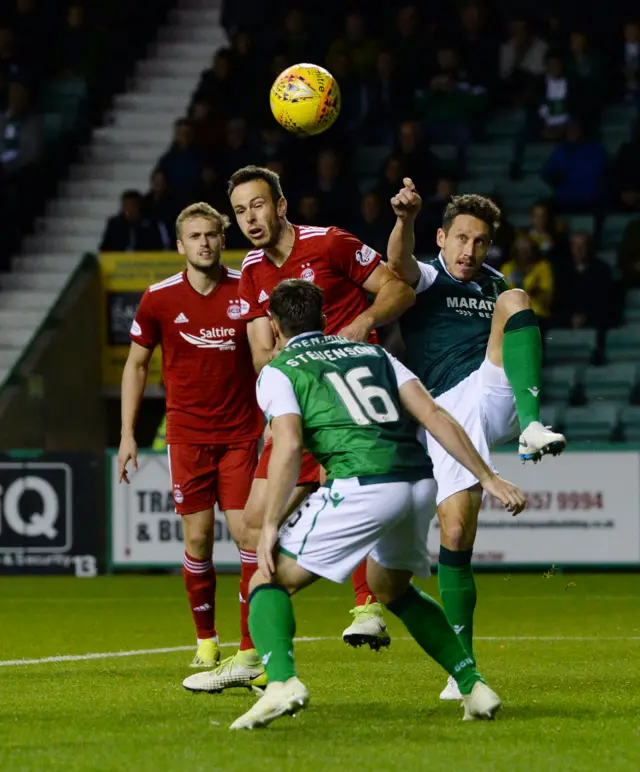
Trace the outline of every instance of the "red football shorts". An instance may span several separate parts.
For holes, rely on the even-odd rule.
[[[243,509],[247,501],[258,460],[258,439],[241,443],[208,445],[190,444],[172,444],[167,446],[172,489],[176,512],[181,515],[191,514],[213,508],[216,503],[222,511]]]
[[[300,473],[298,478],[297,485],[307,485],[319,482],[320,465],[316,461],[312,455],[305,451],[303,451]],[[255,478],[262,479],[267,479],[268,466],[272,449],[272,442],[270,439],[264,446],[255,473]]]

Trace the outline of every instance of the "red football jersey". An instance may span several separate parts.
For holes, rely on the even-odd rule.
[[[162,347],[162,367],[167,407],[167,443],[219,444],[259,438],[263,429],[263,419],[255,397],[256,378],[247,337],[246,322],[242,319],[239,292],[240,273],[224,267],[222,280],[209,295],[201,295],[189,283],[185,271],[149,287],[143,295],[130,332],[130,339],[147,348]]]
[[[277,284],[286,279],[303,279],[316,283],[324,292],[324,313],[327,319],[325,333],[335,334],[348,325],[370,305],[362,285],[380,262],[382,256],[349,233],[336,227],[295,226],[295,242],[290,255],[281,267],[276,267],[260,249],[249,251],[242,264],[240,291],[243,318],[249,321],[267,315],[270,295]],[[377,343],[377,336],[374,330],[369,341]]]

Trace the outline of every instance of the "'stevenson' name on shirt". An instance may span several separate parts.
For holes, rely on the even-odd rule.
[[[309,361],[336,361],[345,358],[353,357],[370,356],[377,357],[381,356],[380,351],[374,347],[369,345],[347,345],[342,348],[336,349],[329,351],[309,351],[295,355],[295,357],[286,361],[287,366],[298,367],[300,362],[305,363]],[[301,347],[307,347],[312,345],[320,339],[316,338],[307,338],[292,344],[290,348]],[[343,342],[348,343],[346,339],[335,336],[326,336],[321,342]]]

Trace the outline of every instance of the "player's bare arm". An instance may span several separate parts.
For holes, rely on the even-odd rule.
[[[123,372],[121,391],[121,440],[118,455],[118,468],[119,482],[125,481],[129,483],[127,464],[131,460],[134,472],[138,470],[137,457],[137,445],[135,439],[135,428],[146,384],[150,359],[153,353],[153,349],[145,348],[132,340],[128,357]]]
[[[365,291],[376,296],[373,303],[350,324],[338,333],[343,337],[359,342],[366,342],[371,331],[396,320],[409,308],[415,303],[415,293],[412,288],[392,274],[386,266],[379,264],[372,272],[362,286]]]
[[[522,511],[526,505],[524,494],[515,486],[502,479],[491,470],[476,450],[467,434],[457,421],[445,410],[436,403],[417,378],[404,383],[399,392],[402,404],[425,429],[441,444],[444,449],[475,476],[485,490],[500,500],[510,512],[515,515]]]
[[[271,426],[273,445],[268,471],[265,514],[257,552],[260,569],[267,578],[271,579],[275,572],[274,550],[278,537],[278,530],[287,513],[287,505],[296,486],[300,470],[303,447],[301,417],[295,414],[285,414],[272,419]]]
[[[410,178],[404,178],[403,182],[404,186],[391,200],[391,205],[397,219],[388,241],[387,252],[388,267],[395,276],[414,288],[420,279],[420,270],[414,254],[415,248],[415,241],[414,224],[421,207],[422,202],[413,182]]]
[[[260,317],[249,322],[247,326],[247,333],[253,362],[256,373],[260,373],[263,367],[273,359],[277,352],[277,348],[270,321],[268,317]]]

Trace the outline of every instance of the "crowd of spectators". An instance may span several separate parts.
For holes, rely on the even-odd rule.
[[[597,222],[609,211],[640,212],[640,121],[614,156],[608,154],[600,134],[602,112],[608,103],[640,104],[640,23],[613,15],[575,15],[572,2],[522,15],[518,3],[501,12],[499,4],[474,0],[458,6],[443,4],[335,3],[317,16],[303,4],[278,3],[280,12],[266,15],[260,4],[253,3],[240,14],[229,2],[222,13],[231,45],[212,54],[211,66],[200,74],[185,115],[177,118],[171,143],[151,174],[149,192],[126,191],[119,214],[110,220],[102,241],[102,249],[173,249],[174,217],[181,207],[197,198],[229,213],[224,183],[233,170],[248,163],[261,163],[281,174],[292,220],[317,225],[336,224],[351,230],[383,252],[393,219],[388,201],[407,175],[412,177],[425,201],[418,224],[417,247],[424,255],[435,251],[434,235],[448,200],[469,172],[469,145],[486,139],[485,125],[498,111],[517,110],[522,119],[507,141],[510,180],[521,180],[527,142],[548,143],[548,157],[536,173],[550,188],[551,196],[532,207],[528,227],[511,226],[509,201],[504,201],[505,220],[490,250],[491,263],[504,271],[510,286],[527,289],[543,324],[605,327],[615,321],[614,274],[598,256],[598,233],[567,230],[566,215],[593,213]],[[335,126],[322,137],[301,140],[281,130],[270,115],[267,94],[275,75],[297,60],[324,63],[338,79],[343,97],[343,110]],[[640,285],[640,221],[620,246],[620,276]],[[387,147],[376,176],[356,180],[350,163],[361,147]],[[441,144],[454,145],[453,159],[444,163],[432,147]],[[237,228],[229,231],[228,247],[245,247]]]

